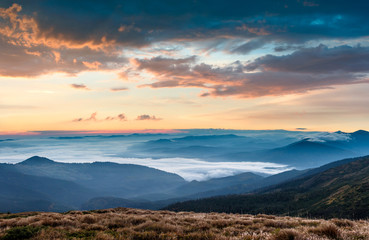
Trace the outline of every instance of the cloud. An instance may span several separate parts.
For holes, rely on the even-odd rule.
[[[92,121],[96,122],[97,121],[110,121],[114,120],[125,121],[127,120],[127,118],[124,113],[119,114],[115,116],[108,116],[103,119],[98,119],[97,116],[97,112],[93,112],[89,118],[77,118],[72,121],[75,122],[79,122]]]
[[[226,82],[219,86],[213,85],[209,92],[211,96],[235,96],[247,98],[251,98],[265,96],[277,96],[281,95],[305,93],[312,90],[332,88],[336,85],[358,84],[360,83],[369,82],[368,79],[361,75],[347,74],[324,74],[320,75],[293,73],[269,72],[260,72],[258,73],[248,73],[244,74],[244,78],[236,81],[229,84]]]
[[[39,23],[35,20],[35,15],[22,14],[23,10],[23,6],[17,4],[13,4],[6,8],[0,8],[0,47],[2,50],[0,53],[0,75],[5,76],[13,76],[32,77],[44,74],[56,72],[63,72],[69,74],[75,74],[83,71],[115,69],[122,66],[126,63],[126,59],[122,57],[115,47],[93,47],[90,43],[72,44],[61,37],[51,38],[47,37],[40,29]],[[23,5],[27,7],[28,3]]]
[[[369,61],[369,47],[353,46],[344,45],[330,48],[324,45],[320,45],[316,47],[299,49],[288,55],[279,56],[271,55],[260,57],[251,62],[242,63],[238,61],[221,67],[202,63],[197,63],[195,55],[189,58],[173,59],[158,57],[143,60],[135,59],[139,70],[146,70],[155,76],[156,81],[150,84],[141,85],[141,87],[163,88],[164,87],[197,87],[207,90],[201,93],[201,97],[212,96],[231,96],[249,98],[265,96],[274,96],[290,94],[303,93],[314,90],[321,89],[332,88],[337,85],[346,85],[364,83],[368,83]]]
[[[258,39],[253,39],[239,46],[232,50],[233,53],[238,53],[247,54],[251,52],[251,51],[259,48],[264,46],[267,42],[263,39],[260,39],[256,38]]]
[[[48,47],[57,48],[65,47],[99,49],[121,47],[134,47],[138,48],[165,41],[192,41],[214,39],[231,39],[240,38],[248,40],[258,37],[272,41],[304,42],[314,39],[352,38],[356,37],[367,36],[369,27],[360,23],[368,21],[367,11],[368,3],[364,0],[356,1],[354,5],[343,1],[328,0],[323,2],[287,0],[282,2],[271,0],[254,1],[251,8],[249,1],[230,0],[226,4],[220,0],[209,1],[203,0],[186,2],[170,1],[165,2],[140,0],[94,2],[77,2],[70,0],[53,0],[51,4],[44,0],[38,1],[18,0],[16,4],[9,0],[3,0],[0,6],[2,6],[1,17],[8,22],[14,23],[11,28],[3,28],[7,37],[21,36],[29,44],[41,44]],[[249,45],[245,45],[243,51],[248,51],[256,42],[251,41]]]
[[[119,44],[123,46],[144,46],[154,42],[180,39],[185,40],[212,38],[222,36],[240,36],[245,37],[258,35],[267,32],[276,38],[295,39],[307,39],[316,38],[366,36],[369,28],[362,25],[358,28],[345,28],[349,22],[354,26],[368,19],[366,10],[369,4],[364,0],[356,1],[354,5],[343,1],[305,1],[287,0],[279,3],[272,0],[265,0],[253,2],[251,7],[248,1],[231,0],[226,3],[220,0],[209,1],[205,0],[187,2],[151,1],[140,0],[95,2],[75,2],[71,0],[54,0],[53,4],[49,4],[24,0],[17,1],[27,14],[38,13],[31,17],[37,25],[40,37],[47,39],[60,39],[71,44],[87,44],[91,46],[97,46],[113,44]],[[325,22],[321,25],[314,25],[310,24],[317,19]],[[12,1],[4,1],[3,6],[9,6]]]
[[[112,88],[109,90],[113,92],[126,91],[130,89],[126,87],[125,87],[114,87],[116,88]]]
[[[309,137],[308,141],[318,142],[337,141],[350,141],[351,139],[351,138],[350,134],[346,133],[330,132],[319,132]]]
[[[136,120],[155,120],[153,121],[163,120],[160,118],[155,117],[157,116],[152,115],[152,116],[145,114],[137,116]]]
[[[251,4],[247,1],[210,1],[204,0],[185,2],[133,0],[123,1],[74,1],[70,0],[36,1],[19,0],[16,4],[9,0],[0,1],[0,76],[20,76],[33,77],[43,74],[58,72],[73,75],[83,71],[112,70],[121,72],[121,78],[127,78],[143,70],[153,75],[155,81],[141,86],[154,88],[187,87],[195,87],[203,89],[201,96],[216,96],[255,97],[302,93],[316,89],[329,88],[339,85],[353,84],[367,82],[369,47],[344,45],[335,47],[320,46],[307,48],[301,48],[307,43],[326,41],[359,41],[368,36],[369,25],[361,23],[368,22],[368,1],[360,0],[352,4],[345,1],[302,1],[290,0],[282,1],[268,0],[256,1]],[[162,47],[176,43],[185,46],[200,46],[200,51],[207,51],[215,47],[217,51],[222,50],[225,54],[234,53],[247,54],[268,44],[276,45],[275,51],[295,51],[290,54],[282,56],[269,54],[246,63],[240,62],[218,65],[204,62],[198,63],[203,57],[192,56],[172,58],[147,54],[148,58],[138,58],[129,63],[124,55],[128,51],[134,52],[154,50],[156,44],[161,46],[165,55],[169,51],[174,55],[182,49]],[[119,91],[125,88],[112,88],[111,91]]]
[[[183,177],[188,181],[196,180],[201,181],[207,180],[213,178],[225,177],[246,172],[251,172],[269,174],[276,174],[285,171],[292,170],[292,168],[288,166],[274,163],[264,162],[209,162],[197,159],[181,158],[165,158],[152,160],[151,158],[142,158],[138,159],[132,158],[114,158],[110,161],[115,161],[119,163],[133,163],[156,168],[162,170],[175,173]]]
[[[110,121],[112,120],[127,121],[127,119],[125,115],[126,114],[120,113],[122,114],[118,114],[118,115],[113,117],[109,116],[104,119]]]
[[[89,118],[77,118],[73,120],[73,122],[77,122],[88,121],[97,121],[96,115],[97,117],[97,112],[95,112],[91,114]]]
[[[96,61],[92,62],[82,61],[83,66],[84,65],[89,69],[95,69],[95,70],[99,69],[99,67],[103,64],[100,62]]]
[[[90,90],[86,85],[82,84],[72,84],[70,85],[72,88],[86,90]]]
[[[276,46],[274,49],[275,52],[281,52],[285,51],[294,50],[301,49],[301,46],[295,45],[278,45],[280,46]]]
[[[193,56],[185,58],[167,58],[160,56],[149,59],[135,59],[135,62],[138,66],[138,70],[142,70],[144,69],[150,72],[152,72],[158,75],[163,75],[165,76],[170,75],[181,76],[181,75],[185,76],[189,74],[189,68],[190,64],[195,62],[197,56]]]
[[[343,45],[330,48],[324,45],[320,45],[313,48],[304,48],[296,51],[291,54],[282,56],[268,55],[258,58],[251,63],[245,66],[246,70],[251,71],[258,69],[266,71],[297,72],[304,73],[326,73],[339,71],[340,72],[348,72],[352,73],[369,72],[369,47],[353,46]]]

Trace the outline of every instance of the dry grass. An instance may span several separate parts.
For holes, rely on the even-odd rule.
[[[230,240],[242,239],[246,240],[259,239],[282,240],[298,240],[309,239],[313,240],[324,239],[361,240],[369,239],[369,220],[354,221],[343,219],[334,219],[330,220],[295,218],[291,217],[280,217],[268,215],[248,215],[232,214],[179,212],[139,210],[135,209],[118,208],[105,210],[89,211],[72,211],[64,214],[54,213],[40,213],[0,214],[0,240],[23,239],[91,239],[110,240],[117,239],[140,240]]]

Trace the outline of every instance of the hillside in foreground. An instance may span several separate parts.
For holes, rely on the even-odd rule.
[[[205,213],[157,211],[118,208],[114,209],[87,211],[72,211],[65,213],[33,212],[14,214],[0,214],[0,240],[19,239],[100,239],[104,240],[113,239],[121,239],[142,240],[146,239],[159,240],[199,240],[252,239],[268,239],[273,240],[296,239],[343,239],[348,240],[369,239],[369,220],[354,221],[341,219],[322,220],[318,219],[308,219],[293,217],[280,217],[269,215],[256,215],[213,213]]]

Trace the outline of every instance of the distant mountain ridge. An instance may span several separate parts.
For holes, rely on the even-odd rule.
[[[73,164],[56,162],[46,158],[35,156],[17,164],[0,164],[0,212],[15,211],[13,212],[26,211],[64,211],[72,209],[79,209],[82,204],[95,197],[102,196],[130,197],[139,194],[166,189],[170,189],[186,183],[184,179],[178,175],[143,166],[130,164],[104,163],[93,163]]]
[[[257,186],[265,178],[253,173],[244,173],[233,176],[212,179],[201,182],[195,181],[187,182],[178,175],[147,167],[130,164],[121,164],[106,162],[84,163],[66,163],[56,162],[47,158],[35,156],[17,164],[0,164],[0,183],[4,183],[0,187],[0,211],[27,211],[31,210],[52,211],[65,211],[71,209],[78,209],[82,207],[91,208],[114,206],[136,207],[145,208],[159,208],[180,199],[190,199],[197,198],[199,194],[216,195],[223,194],[224,188],[235,192],[235,188],[246,192],[249,188],[235,187],[240,185]]]
[[[104,195],[120,197],[131,197],[145,193],[158,191],[162,189],[170,189],[186,183],[184,179],[176,174],[165,172],[160,170],[139,165],[129,164],[121,164],[109,162],[77,163],[62,163],[53,161],[42,157],[35,156],[24,161],[14,165],[14,168],[21,173],[70,181],[76,182],[82,186],[89,188]],[[151,183],[149,187],[147,183]]]
[[[13,165],[5,164],[0,164],[0,211],[5,212],[9,211],[13,212],[26,211],[64,211],[72,208],[78,208],[81,203],[86,201],[97,194],[97,193],[92,190],[79,185],[73,182],[46,177],[34,176],[18,172]]]
[[[286,190],[283,186],[292,180],[296,184],[300,179],[309,178],[321,173],[350,163],[356,159],[335,160],[351,157],[369,150],[369,132],[360,130],[353,133],[337,133],[330,138],[322,139],[315,138],[299,140],[282,146],[264,150],[248,151],[248,144],[263,144],[263,141],[255,142],[249,138],[233,134],[194,136],[190,136],[165,139],[161,134],[159,139],[147,141],[134,151],[139,152],[142,146],[146,147],[151,146],[147,151],[158,156],[164,151],[175,156],[199,156],[207,161],[248,161],[271,162],[295,166],[299,168],[267,177],[248,172],[232,176],[216,178],[203,181],[196,181],[188,182],[178,175],[152,168],[133,164],[121,164],[109,162],[79,163],[68,163],[56,162],[47,158],[35,156],[17,164],[0,164],[0,211],[27,211],[31,210],[54,211],[62,211],[72,209],[78,209],[82,207],[105,208],[105,206],[124,207],[130,206],[157,209],[175,202],[210,197],[218,197],[223,195],[242,194],[242,197],[254,197],[260,205],[253,205],[253,211],[267,211],[284,214],[286,212],[298,215],[314,214],[320,216],[324,209],[336,209],[331,206],[313,202],[305,203],[301,200],[296,203],[289,198],[298,194],[299,198],[316,200],[328,193],[333,194],[337,191],[349,193],[359,199],[361,191],[366,191],[366,185],[355,178],[346,184],[354,184],[352,189],[347,189],[335,186],[319,191],[311,185],[297,185]],[[238,206],[239,200],[237,195],[235,204],[226,211],[247,210]],[[343,195],[339,193],[338,198],[343,199],[340,204],[349,201],[349,195]],[[308,208],[310,203],[320,206],[316,212]],[[295,207],[284,208],[285,201]],[[273,203],[266,208],[263,204],[269,201]],[[352,217],[361,216],[356,211]],[[357,174],[366,180],[365,174]],[[292,139],[284,139],[281,143],[287,142]],[[208,210],[213,206],[207,203]],[[335,197],[331,202],[337,204]],[[261,193],[265,198],[258,198]],[[336,177],[340,179],[338,172]],[[360,206],[354,206],[361,210]],[[310,186],[305,188],[300,186]]]
[[[170,205],[165,209],[178,211],[217,212],[252,213],[250,214],[259,213],[331,218],[329,217],[350,218],[365,218],[369,217],[369,156],[344,160],[320,169],[321,171],[315,169],[315,173],[306,174],[281,184],[257,191],[251,194],[223,196],[189,201]]]
[[[42,164],[50,164],[57,163],[54,161],[44,157],[34,156],[26,160],[19,163],[17,164],[22,165],[32,165],[36,166]]]
[[[156,140],[152,140],[134,145],[130,149],[132,156],[141,157],[152,157],[156,158],[165,157],[178,157],[201,158],[214,162],[219,161],[238,161],[261,162],[268,162],[284,164],[301,169],[318,167],[333,161],[346,158],[363,156],[369,154],[369,131],[360,130],[352,133],[335,132],[335,134],[309,137],[299,140],[286,138],[279,140],[277,144],[269,144],[272,141],[263,139],[256,140],[252,138],[233,134],[189,136],[178,138],[163,138]]]

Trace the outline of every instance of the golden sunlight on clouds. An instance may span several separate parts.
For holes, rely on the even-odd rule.
[[[173,129],[188,128],[283,129],[307,128],[313,130],[354,130],[368,127],[369,54],[368,30],[364,27],[347,29],[348,24],[367,16],[360,11],[352,12],[338,4],[334,9],[329,5],[309,6],[300,3],[288,9],[282,4],[255,4],[255,8],[247,9],[241,13],[232,8],[217,8],[219,12],[203,8],[204,13],[178,8],[177,4],[154,8],[148,3],[147,7],[124,2],[118,6],[112,2],[100,3],[80,2],[76,5],[59,2],[41,5],[36,2],[20,0],[16,3],[0,3],[0,131],[67,130]],[[331,12],[337,11],[346,17],[329,22]],[[313,24],[318,15],[327,20],[327,24]],[[192,10],[202,6],[200,2],[187,4]]]

